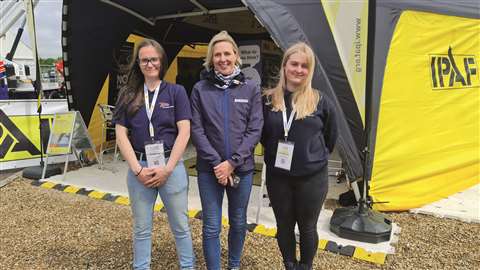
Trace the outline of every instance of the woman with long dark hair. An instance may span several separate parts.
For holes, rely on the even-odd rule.
[[[134,256],[133,269],[150,269],[151,256],[153,211],[156,200],[159,194],[167,212],[170,228],[175,237],[177,253],[181,269],[194,269],[195,261],[188,219],[187,208],[188,176],[181,158],[190,136],[190,125],[191,113],[190,106],[185,89],[181,86],[162,81],[168,65],[167,57],[163,48],[158,42],[146,38],[137,47],[130,67],[127,85],[121,90],[117,103],[114,117],[117,143],[122,154],[129,166],[127,182],[134,222],[133,246]]]
[[[312,81],[315,65],[315,56],[312,50],[307,44],[300,42],[288,48],[284,54],[280,71],[280,78],[276,87],[264,93],[264,125],[261,142],[265,148],[266,180],[267,189],[277,223],[277,240],[286,269],[311,269],[313,260],[318,248],[317,221],[328,190],[328,155],[332,152],[337,136],[337,129],[333,106],[330,100],[318,90],[312,88]],[[294,229],[297,223],[300,234],[300,259],[298,263],[296,255],[296,241]]]

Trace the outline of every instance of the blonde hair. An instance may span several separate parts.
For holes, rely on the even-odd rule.
[[[213,66],[213,48],[216,43],[221,42],[228,42],[232,44],[233,50],[237,57],[235,64],[236,65],[240,67],[241,67],[241,61],[239,53],[239,49],[233,38],[229,35],[227,31],[223,30],[214,36],[210,41],[208,45],[207,53],[203,66],[209,71]]]
[[[320,98],[320,92],[317,90],[312,88],[312,81],[315,65],[315,56],[311,48],[305,42],[298,42],[287,49],[284,54],[279,74],[279,80],[277,84],[274,88],[265,91],[263,94],[270,98],[272,106],[272,111],[285,111],[284,96],[284,92],[286,89],[286,85],[285,66],[291,56],[296,53],[301,53],[305,54],[307,59],[308,73],[304,84],[293,92],[292,101],[292,108],[296,110],[296,119],[302,119],[315,112]]]

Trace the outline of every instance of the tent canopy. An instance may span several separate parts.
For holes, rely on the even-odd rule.
[[[111,67],[112,50],[117,49],[131,33],[155,39],[164,46],[168,56],[172,59],[185,44],[207,43],[214,34],[221,30],[228,30],[237,41],[246,40],[272,40],[283,49],[298,41],[304,41],[311,44],[318,56],[321,47],[325,47],[319,39],[318,28],[314,23],[322,11],[322,4],[310,1],[226,1],[145,1],[90,0],[81,2],[75,1],[63,1],[67,8],[63,41],[65,64],[68,69],[67,80],[71,90],[71,106],[80,110],[84,118],[88,122],[92,114],[98,94]],[[314,87],[320,89],[334,100],[340,113],[343,108],[349,110],[348,114],[339,113],[341,135],[338,145],[344,161],[347,165],[347,172],[352,180],[363,175],[359,147],[362,143],[360,139],[353,140],[362,136],[362,124],[348,84],[342,81],[344,85],[336,90],[336,95],[320,61],[317,62],[314,79]],[[329,36],[330,51],[335,53],[333,38]],[[357,136],[352,136],[351,128],[356,132]],[[326,32],[329,25],[323,25]],[[343,98],[337,99],[337,95]]]
[[[91,118],[97,98],[112,67],[112,52],[119,49],[130,34],[134,34],[154,39],[162,43],[171,61],[184,45],[205,44],[220,30],[227,30],[237,41],[248,40],[272,40],[283,50],[297,41],[304,41],[311,45],[318,59],[312,85],[334,101],[338,114],[340,135],[337,146],[349,179],[371,178],[373,169],[377,168],[372,184],[379,188],[378,182],[389,183],[390,176],[384,176],[386,171],[404,170],[411,167],[411,163],[399,163],[395,156],[391,161],[392,166],[376,166],[375,159],[379,154],[376,148],[378,139],[389,143],[382,146],[379,160],[390,154],[392,147],[387,146],[393,143],[388,137],[377,138],[378,134],[398,134],[406,120],[401,123],[394,118],[385,120],[382,108],[394,109],[389,101],[382,101],[384,85],[393,86],[393,93],[404,93],[403,82],[410,81],[408,77],[393,76],[388,59],[404,46],[394,43],[412,29],[400,33],[395,30],[405,24],[405,14],[413,14],[408,18],[425,18],[429,15],[476,19],[480,19],[480,7],[477,0],[461,1],[435,0],[412,0],[398,1],[384,0],[370,1],[369,22],[362,21],[362,25],[368,25],[369,35],[369,62],[364,104],[359,104],[356,100],[342,60],[339,44],[332,32],[332,17],[341,24],[343,15],[328,17],[325,7],[329,1],[294,0],[172,0],[158,1],[136,0],[88,0],[82,1],[64,0],[64,7],[62,43],[64,56],[66,81],[70,106],[80,111],[87,124]],[[416,189],[415,183],[424,178],[426,173],[432,173],[425,169],[416,172],[390,186],[375,189],[375,195],[388,203],[382,204],[384,210],[396,210],[405,209],[402,204],[409,207],[426,203],[447,193],[440,193],[433,196],[415,193],[406,193],[396,197],[399,201],[391,203],[392,192],[405,183],[405,190],[412,191]],[[409,40],[420,40],[419,45],[424,45],[441,37],[426,38],[428,33],[422,33]],[[442,33],[455,33],[456,21],[446,27]],[[342,10],[341,1],[336,1],[329,12]],[[421,196],[419,200],[411,204],[404,204],[410,197]],[[433,177],[427,185],[432,190],[437,188]],[[466,21],[466,27],[472,34],[477,30]],[[465,164],[478,164],[478,158],[464,161]],[[400,148],[407,146],[399,139],[394,145]],[[417,55],[418,59],[428,59],[428,55]],[[399,138],[413,137],[419,134],[407,134]],[[364,157],[363,151],[367,146],[369,155]],[[451,166],[448,170],[454,174],[457,168]],[[428,140],[430,134],[424,133],[422,138]],[[468,140],[467,144],[472,150],[472,143]],[[423,121],[419,126],[431,124]],[[413,85],[409,89],[416,89],[418,85]],[[472,179],[469,175],[467,182],[471,183]],[[451,41],[456,44],[454,34]],[[459,191],[459,187],[448,192]],[[364,112],[365,122],[361,119]],[[471,54],[478,55],[478,50]],[[473,147],[478,149],[478,142]],[[437,155],[431,159],[441,158]]]

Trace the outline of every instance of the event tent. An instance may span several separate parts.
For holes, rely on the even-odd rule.
[[[336,105],[340,134],[337,146],[349,180],[370,179],[370,193],[377,208],[383,210],[403,210],[421,206],[479,183],[479,144],[480,102],[478,62],[480,55],[480,7],[477,1],[414,0],[398,1],[381,0],[356,2],[358,13],[354,13],[346,1],[276,0],[183,0],[167,1],[87,0],[83,1],[63,0],[62,44],[67,89],[70,108],[79,110],[88,125],[94,113],[97,100],[113,67],[112,55],[132,34],[157,39],[165,48],[168,56],[173,59],[184,45],[205,44],[219,30],[228,30],[236,40],[272,40],[283,50],[297,41],[305,41],[311,45],[317,57],[313,86],[332,99]],[[351,73],[352,62],[357,74]],[[366,74],[366,87],[362,86]],[[368,56],[367,51],[367,29],[368,33]]]

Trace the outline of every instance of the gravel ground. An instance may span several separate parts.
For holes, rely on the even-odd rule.
[[[132,258],[131,245],[131,219],[129,207],[54,190],[48,190],[30,185],[30,181],[19,179],[0,189],[0,269],[129,269]],[[314,269],[480,269],[480,224],[469,224],[458,221],[407,213],[388,214],[402,229],[399,241],[396,245],[396,254],[388,256],[385,265],[380,266],[324,251],[319,251],[314,262]],[[248,232],[242,262],[242,269],[282,269],[281,259],[275,239]],[[155,219],[152,269],[178,269],[173,241],[164,213],[157,213]],[[201,244],[201,220],[191,220],[194,247],[198,262],[199,269],[205,269]],[[226,234],[222,232],[222,246],[226,248]],[[222,258],[226,258],[226,250],[222,249]]]
[[[10,170],[6,170],[0,171],[0,180],[1,180],[5,179],[14,174],[20,171],[22,169],[8,169]]]

